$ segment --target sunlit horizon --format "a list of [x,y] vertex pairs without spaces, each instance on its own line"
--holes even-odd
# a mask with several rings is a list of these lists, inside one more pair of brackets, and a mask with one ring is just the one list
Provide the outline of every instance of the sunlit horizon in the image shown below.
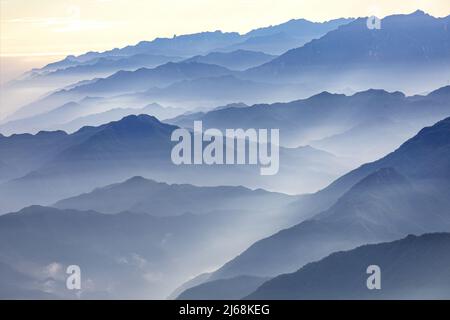
[[269,0],[246,0],[216,1],[194,0],[189,2],[177,0],[145,2],[141,0],[130,1],[118,0],[84,0],[74,1],[46,0],[35,2],[20,0],[1,0],[1,36],[0,55],[5,57],[77,55],[89,51],[101,51],[133,44],[145,40],[149,41],[159,37],[170,37],[174,35],[189,34],[205,31],[216,31],[245,33],[253,29],[281,23],[294,19],[305,19],[317,22],[321,22],[344,17],[359,17],[371,15],[382,17],[392,14],[405,14],[420,9],[436,17],[447,16],[450,12],[450,3],[446,0],[424,1],[389,1],[385,0],[373,1],[337,1],[325,0],[319,4],[311,1],[280,0],[275,5]]
[[238,32],[242,34],[257,28],[283,23],[293,19],[305,19],[316,22],[321,22],[339,18],[360,17],[374,15],[381,18],[393,14],[408,14],[420,9],[436,17],[443,17],[450,14],[450,2],[446,0],[423,0],[407,1],[371,0],[359,1],[345,0],[341,1],[325,0],[319,3],[312,1],[280,0],[275,4],[269,0],[246,0],[212,1],[200,0],[184,1],[178,0],[152,1],[134,0],[130,1],[120,0],[44,0],[40,1],[10,0],[0,0],[0,84],[8,82],[31,68],[37,68],[70,55],[78,55],[91,51],[104,51],[136,44],[141,41],[150,41],[158,37],[165,37],[209,31]]

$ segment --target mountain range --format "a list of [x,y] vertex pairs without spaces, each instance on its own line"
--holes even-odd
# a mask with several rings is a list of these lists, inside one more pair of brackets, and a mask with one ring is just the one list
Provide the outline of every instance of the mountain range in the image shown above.
[[[353,20],[351,19],[338,19],[321,23],[312,22],[302,19],[289,21],[283,24],[255,30],[243,35],[236,33],[224,33],[220,31],[200,33],[176,36],[169,38],[157,38],[152,41],[142,41],[136,44],[101,52],[90,52],[77,56],[71,55],[62,60],[51,63],[41,68],[36,68],[26,73],[16,80],[7,85],[13,88],[33,88],[52,90],[59,88],[64,85],[81,80],[108,76],[121,70],[136,70],[140,68],[152,68],[167,62],[176,62],[180,60],[208,54],[215,52],[214,57],[222,56],[221,61],[231,61],[227,56],[237,59],[233,64],[242,68],[258,65],[257,60],[266,55],[278,55],[292,48],[300,46],[313,39],[317,38],[338,27]],[[256,60],[250,63],[247,51],[257,51],[253,56]]]
[[133,104],[129,108],[118,107],[123,103],[111,101],[103,98],[85,98],[77,102],[71,101],[49,111],[32,116],[8,122],[0,126],[0,131],[6,134],[21,133],[29,133],[34,134],[40,131],[52,131],[60,130],[68,132],[74,132],[85,126],[97,126],[114,121],[117,121],[127,116],[131,115],[148,114],[162,120],[170,118],[186,113],[185,109],[170,107],[165,107],[155,103],[150,104],[140,107]]
[[[178,284],[198,270],[210,269],[232,257],[243,248],[262,236],[288,225],[290,217],[283,212],[283,208],[293,201],[294,197],[257,190],[253,191],[240,187],[224,187],[208,188],[189,185],[169,185],[148,180],[141,177],[134,177],[122,183],[95,190],[91,193],[59,202],[57,207],[94,207],[107,213],[103,214],[92,210],[59,209],[50,207],[32,206],[13,213],[0,216],[0,269],[9,271],[0,273],[0,297],[10,297],[14,293],[16,297],[51,298],[76,298],[65,286],[65,267],[75,264],[80,265],[83,275],[81,298],[162,298],[167,296]],[[265,204],[267,208],[255,206],[255,202]],[[109,208],[103,201],[111,201]],[[139,211],[141,213],[132,212],[126,209]],[[237,231],[241,236],[235,237]]]
[[[26,134],[0,138],[0,151],[9,154],[4,163],[20,168],[16,175],[0,185],[0,193],[5,200],[1,205],[1,213],[17,210],[22,206],[35,204],[48,205],[62,199],[90,191],[96,187],[122,181],[137,175],[151,178],[155,180],[176,183],[192,183],[205,186],[232,185],[242,185],[252,188],[262,188],[274,191],[290,190],[294,194],[298,190],[320,189],[350,168],[346,161],[329,153],[309,147],[287,148],[280,148],[280,166],[278,174],[270,177],[259,175],[259,165],[213,166],[175,166],[171,160],[171,152],[175,142],[171,142],[171,134],[178,127],[163,123],[150,115],[133,115],[96,127],[84,127],[70,135],[62,131],[50,132],[41,132],[35,135]],[[40,137],[55,141],[47,144]],[[14,143],[22,140],[22,144]],[[39,144],[43,145],[36,149]]]
[[262,52],[244,50],[240,49],[235,51],[229,52],[212,52],[206,55],[200,56],[202,55],[195,56],[184,61],[187,62],[195,62],[211,64],[222,66],[232,70],[243,70],[260,65],[269,61],[275,58],[277,56],[266,54]]
[[179,215],[186,213],[206,214],[213,209],[218,210],[254,210],[256,203],[267,210],[279,208],[295,200],[296,196],[291,196],[259,190],[253,191],[243,187],[195,187],[191,185],[171,185],[164,183],[160,183],[140,177],[133,177],[124,182],[95,189],[94,191],[71,198],[58,201],[54,206],[60,209],[74,209],[84,211],[92,210],[97,212],[114,214],[126,211],[151,214],[155,216],[166,216]]
[[[321,260],[306,265],[294,273],[279,276],[265,283],[246,298],[254,300],[269,299],[286,299],[291,300],[322,299],[333,300],[350,299],[354,300],[379,299],[403,300],[408,299],[432,299],[436,300],[449,299],[450,295],[450,274],[448,266],[450,265],[450,233],[435,233],[418,236],[410,235],[403,239],[392,242],[362,246],[349,251],[335,253]],[[368,276],[366,270],[369,265],[376,265],[380,267],[381,273],[381,290],[368,290],[366,283]]]
[[[234,53],[219,53],[215,50],[202,53],[207,56],[194,58],[176,63],[172,62],[151,69],[143,68],[132,71],[120,71],[108,77],[96,79],[72,85],[69,89],[59,89],[22,107],[6,120],[14,120],[45,112],[69,102],[80,100],[87,96],[115,96],[126,93],[133,94],[148,90],[150,94],[146,96],[146,101],[141,102],[141,106],[151,103],[165,104],[169,101],[175,107],[214,106],[236,102],[251,104],[266,102],[287,101],[309,96],[324,91],[337,92],[362,91],[371,88],[383,88],[389,91],[402,91],[408,94],[430,92],[436,88],[448,85],[450,70],[448,55],[450,44],[448,32],[449,16],[442,18],[435,18],[420,11],[405,15],[392,15],[381,20],[381,29],[367,29],[367,18],[360,18],[355,20],[335,22],[329,32],[301,46],[294,48],[267,62],[243,71],[232,71],[222,66],[202,63],[193,61],[204,61],[224,64],[224,55],[231,60]],[[98,55],[115,55],[123,51],[138,54],[143,47],[155,45],[139,44],[134,48],[126,48],[100,54],[94,52],[78,58],[81,62],[88,58],[99,59]],[[207,91],[191,90],[190,81],[199,81],[209,89]],[[217,93],[222,92],[222,97],[215,100],[210,96],[202,97],[209,91]],[[233,78],[235,83],[224,86],[222,81],[217,80],[225,75],[230,82]],[[212,33],[213,37],[238,37],[220,33]],[[240,60],[246,60],[243,51],[237,51]],[[204,40],[209,35],[205,34],[192,37]],[[254,90],[255,83],[265,84],[258,90]],[[176,41],[185,42],[191,36],[179,36],[184,38]],[[277,34],[269,32],[267,36],[272,37]],[[233,93],[226,96],[228,90]],[[313,28],[320,26],[313,23]]]
[[426,89],[421,84],[425,78],[429,88],[442,86],[448,83],[450,42],[449,29],[450,16],[439,18],[435,18],[421,11],[417,11],[411,14],[388,16],[382,19],[380,29],[368,29],[367,24],[367,18],[359,18],[328,33],[319,39],[311,41],[303,46],[290,50],[269,62],[246,71],[244,76],[253,79],[269,79],[273,82],[294,82],[307,85],[320,90],[341,91],[348,87],[358,90],[381,87],[388,90],[401,90],[409,93],[421,92]]
[[10,85],[22,87],[42,86],[43,85],[56,88],[78,82],[83,80],[103,77],[107,77],[119,71],[133,71],[142,68],[154,68],[160,65],[170,62],[177,62],[184,59],[180,57],[146,54],[137,54],[124,57],[120,56],[110,56],[97,58],[83,62],[76,62],[72,65],[68,65],[54,70],[50,65],[39,70],[32,70],[18,80],[13,81]]
[[[279,54],[291,48],[300,46],[313,39],[317,38],[338,27],[353,20],[351,19],[337,19],[322,23],[316,23],[301,19],[296,20],[294,19],[282,24],[253,30],[244,35],[240,35],[237,33],[224,33],[220,31],[200,33],[176,36],[172,38],[157,38],[152,41],[144,41],[140,42],[134,46],[129,46],[122,48],[117,48],[103,52],[90,52],[77,56],[69,56],[62,60],[57,62],[51,63],[42,68],[42,71],[53,71],[93,61],[106,57],[110,59],[146,54],[172,56],[190,57],[207,53],[220,48],[227,51],[234,51],[232,46],[239,46],[240,49],[247,50],[252,49],[245,43],[255,37],[261,43],[265,42],[265,48],[260,48],[257,51],[265,52],[269,54]],[[283,34],[288,43],[283,44],[271,45],[271,42],[264,39],[264,37]]]
[[192,127],[194,120],[201,120],[204,127],[224,129],[229,128],[279,128],[281,145],[292,147],[309,144],[338,155],[365,161],[375,160],[396,148],[420,129],[450,115],[450,106],[448,97],[450,92],[450,86],[446,86],[424,96],[414,96],[406,97],[402,92],[391,92],[373,89],[356,93],[350,96],[325,92],[313,96],[309,98],[285,103],[261,104],[245,107],[232,107],[206,112],[192,113],[167,120],[167,122],[183,127]]
[[239,276],[231,279],[211,281],[188,289],[182,292],[177,298],[177,300],[239,300],[249,295],[270,278],[246,276]]
[[255,29],[246,34],[243,42],[231,45],[223,50],[237,50],[241,49],[248,50],[254,50],[276,55],[279,55],[293,48],[300,47],[314,39],[317,39],[331,31],[336,29],[341,26],[351,22],[355,19],[349,18],[341,18],[320,23],[316,22],[312,22],[304,19],[293,19],[279,25],[272,26]]
[[[193,62],[186,62],[174,63],[170,62],[152,69],[143,68],[133,71],[119,71],[108,77],[96,79],[68,88],[58,90],[21,108],[6,120],[15,120],[50,111],[70,101],[76,101],[88,97],[97,97],[114,96],[126,93],[133,93],[147,90],[154,87],[164,87],[179,81],[199,78],[229,75],[231,71],[223,67],[215,65]],[[149,104],[148,100],[143,105]]]
[[[0,122],[0,299],[233,299],[448,299],[450,295],[450,164],[450,16],[436,18],[419,10],[410,14],[394,14],[381,19],[377,28],[371,28],[366,17],[333,20],[321,23],[300,19],[243,33],[214,31],[160,38],[102,52],[91,52],[67,58],[30,71],[2,87],[2,108],[15,111]],[[202,121],[202,130],[215,129],[224,134],[227,129],[280,129],[279,158],[270,152],[278,173],[271,176],[261,175],[263,141],[258,140],[258,164],[220,165],[175,165],[172,159],[174,130],[185,128],[195,152],[205,151],[206,141],[198,148],[193,122]],[[82,291],[66,290],[66,266],[79,265],[82,271]],[[381,267],[381,290],[368,290],[366,283],[370,264]],[[230,139],[221,150],[228,156]]]
[[[209,281],[230,278],[243,275],[271,277],[288,272],[293,272],[307,263],[321,259],[335,251],[346,250],[365,244],[399,239],[409,234],[420,234],[430,232],[450,231],[449,200],[450,170],[449,172],[450,117],[430,127],[425,128],[395,151],[380,160],[361,166],[338,179],[328,187],[313,195],[308,199],[301,199],[293,205],[304,216],[315,206],[310,203],[316,202],[315,209],[317,213],[303,222],[259,241],[217,270],[209,277]],[[326,208],[319,211],[319,207]]]

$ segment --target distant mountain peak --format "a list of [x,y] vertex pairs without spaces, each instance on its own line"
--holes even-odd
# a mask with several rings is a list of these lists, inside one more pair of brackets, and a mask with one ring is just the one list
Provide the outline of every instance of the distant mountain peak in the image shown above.
[[449,85],[442,87],[433,91],[428,94],[428,96],[438,96],[443,95],[447,96],[450,95],[450,85]]
[[444,146],[448,146],[449,142],[450,130],[450,116],[444,119],[431,126],[423,128],[418,134],[404,143],[400,148],[401,149],[417,148],[421,149],[421,147],[435,147],[439,145]]
[[367,90],[358,92],[353,95],[354,97],[363,96],[375,96],[379,97],[384,96],[390,96],[400,98],[404,98],[406,97],[404,93],[399,91],[391,92],[389,92],[383,89],[374,89],[372,88]]
[[327,91],[323,91],[310,97],[306,99],[306,101],[317,100],[321,101],[324,100],[328,100],[333,99],[339,97],[345,97],[345,95],[343,94],[335,93],[331,93]]
[[323,91],[313,96],[312,95],[312,99],[314,97],[328,97],[339,96],[343,94],[341,94],[331,93],[327,91]]
[[387,16],[382,20],[389,20],[393,18],[403,17],[404,18],[434,18],[434,17],[427,13],[419,9],[413,12],[404,14],[395,14]]
[[139,115],[130,115],[125,117],[120,120],[111,122],[105,125],[105,127],[116,128],[135,128],[144,126],[146,127],[161,128],[167,128],[174,127],[170,125],[165,124],[159,121],[156,117],[146,114],[141,114]]
[[369,186],[372,187],[376,187],[380,185],[384,186],[388,184],[408,184],[406,178],[404,177],[393,168],[391,167],[385,167],[387,168],[382,168],[378,170],[364,178],[353,187],[355,189],[360,189],[363,185],[365,189]]
[[149,115],[145,114],[142,114],[138,115],[130,115],[123,118],[122,120],[127,121],[137,120],[146,121],[152,122],[161,123],[156,117]]
[[[323,299],[327,300],[356,299],[395,299],[426,299],[449,299],[449,284],[441,279],[448,279],[449,273],[448,269],[450,237],[450,233],[431,233],[418,236],[411,234],[399,240],[374,244],[363,245],[351,250],[336,252],[316,262],[310,263],[293,273],[281,275],[265,283],[246,299],[256,300],[263,299],[281,299],[294,300]],[[365,273],[360,271],[366,269],[373,261],[377,261],[377,265],[381,266],[384,276],[389,279],[389,284],[381,290],[367,290],[365,279]],[[339,267],[340,273],[332,271]]]
[[124,182],[123,183],[124,186],[140,186],[145,185],[155,184],[159,183],[153,180],[147,179],[141,176],[135,176],[131,178],[130,178]]
[[415,11],[410,15],[422,16],[424,15],[428,15],[427,13],[419,9]]
[[124,182],[133,182],[148,181],[148,180],[141,176],[134,176]]
[[[386,168],[382,168],[368,175],[358,182],[336,202],[336,208],[351,207],[362,202],[370,202],[370,199],[377,199],[374,201],[377,201],[388,195],[392,197],[400,196],[406,193],[412,191],[412,186],[409,181],[392,167],[388,167]],[[331,210],[332,211],[327,211],[322,215],[318,216],[326,216],[335,211]],[[346,213],[344,214],[349,214],[349,210],[337,210]]]
[[44,137],[48,136],[48,137],[57,135],[61,136],[65,136],[68,135],[65,131],[59,130],[55,131],[40,131],[35,135],[38,137]]

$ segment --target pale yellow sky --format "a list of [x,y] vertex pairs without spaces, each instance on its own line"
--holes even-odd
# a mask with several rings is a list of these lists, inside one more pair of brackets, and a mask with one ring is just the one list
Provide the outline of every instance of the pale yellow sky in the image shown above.
[[142,40],[150,40],[158,36],[163,37],[209,30],[237,31],[242,33],[256,27],[280,23],[293,18],[304,18],[315,21],[322,21],[340,17],[350,17],[374,15],[383,16],[394,13],[409,13],[417,9],[421,9],[435,16],[447,16],[450,12],[450,0],[444,0],[328,0],[144,0],[0,0],[1,21],[0,28],[0,56],[30,56],[78,54],[91,50],[98,51],[137,43]]

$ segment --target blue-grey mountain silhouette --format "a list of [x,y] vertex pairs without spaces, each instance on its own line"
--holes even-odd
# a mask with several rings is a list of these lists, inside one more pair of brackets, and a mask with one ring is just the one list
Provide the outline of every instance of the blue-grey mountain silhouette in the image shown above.
[[[416,234],[450,230],[449,202],[450,170],[449,172],[450,117],[424,129],[394,152],[375,162],[366,164],[340,178],[328,187],[309,198],[299,200],[297,207],[300,212],[309,208],[326,208],[322,212],[299,224],[257,242],[240,255],[226,264],[212,275],[211,279],[227,278],[239,275],[272,276],[282,273],[294,271],[305,264],[323,258],[334,251],[350,249],[362,244],[395,240],[411,233]],[[304,201],[319,202],[315,206]]]
[[254,291],[268,279],[268,278],[249,276],[240,276],[230,279],[222,279],[204,283],[186,290],[177,297],[177,300],[238,300],[247,296]]
[[301,47],[290,50],[279,57],[263,65],[251,69],[246,72],[246,76],[252,79],[269,79],[275,82],[291,82],[306,83],[316,90],[337,90],[342,91],[346,86],[358,90],[370,87],[382,87],[389,90],[400,90],[410,92],[418,92],[419,82],[428,81],[430,86],[437,87],[448,83],[448,75],[450,68],[449,56],[450,48],[450,39],[448,27],[450,16],[442,18],[435,18],[420,11],[407,15],[396,15],[388,16],[381,20],[381,29],[368,29],[367,24],[367,18],[360,18],[328,33],[319,39],[310,42]]
[[197,62],[218,65],[234,70],[243,70],[260,65],[269,61],[275,58],[277,56],[266,54],[262,52],[243,50],[237,50],[230,52],[212,52],[206,55],[200,56],[195,56],[186,60],[188,62]]
[[[264,299],[356,299],[450,299],[450,272],[448,267],[450,263],[450,233],[437,233],[418,236],[410,235],[403,239],[392,242],[362,246],[349,251],[335,253],[317,262],[310,263],[294,273],[279,276],[265,283],[246,298],[255,300]],[[369,290],[366,285],[367,277],[366,270],[369,265],[376,265],[380,267],[381,290]]]
[[297,199],[295,196],[289,196],[278,193],[273,193],[262,190],[252,190],[242,187],[197,187],[186,184],[182,185],[161,183],[139,177],[133,177],[122,183],[115,184],[96,189],[92,192],[56,202],[55,207],[63,209],[92,210],[103,213],[118,213],[124,211],[147,213],[157,216],[163,216],[180,215],[187,212],[194,212],[198,214],[204,214],[210,212],[212,208],[224,210],[254,210],[256,203],[267,210],[281,207]]

